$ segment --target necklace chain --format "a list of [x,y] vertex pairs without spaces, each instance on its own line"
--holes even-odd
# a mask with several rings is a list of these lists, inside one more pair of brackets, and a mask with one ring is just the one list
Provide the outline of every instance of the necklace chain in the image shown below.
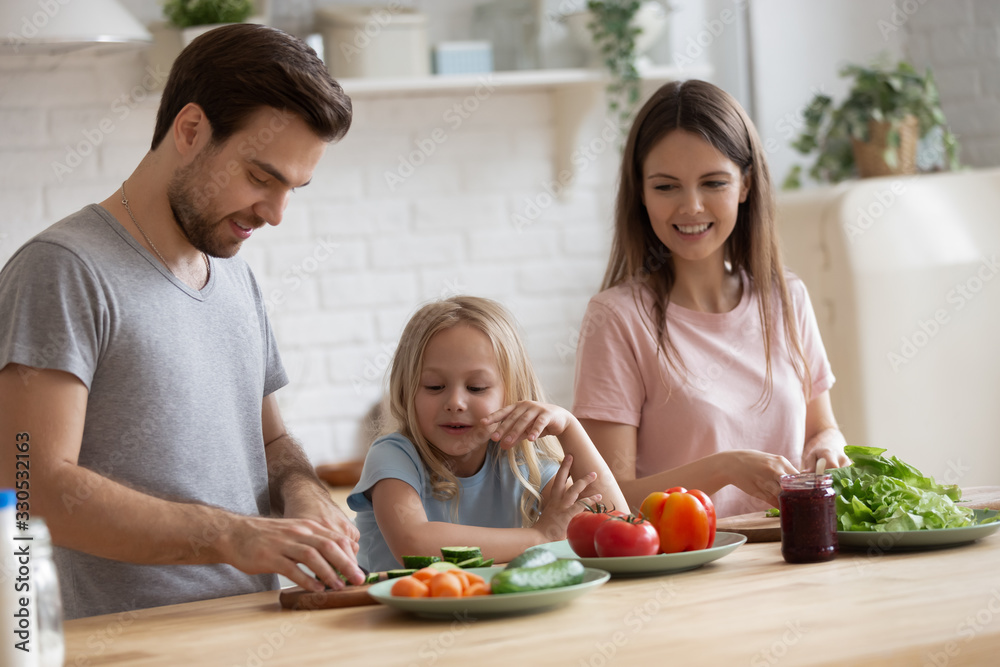
[[[136,219],[130,208],[128,200],[125,193],[125,181],[123,181],[121,188],[122,197],[121,201],[130,218],[154,252],[172,275],[176,276],[170,267],[167,261],[157,248],[150,238],[139,224]],[[208,274],[206,279],[206,283],[211,274],[211,270],[210,263],[206,253],[202,252]]]

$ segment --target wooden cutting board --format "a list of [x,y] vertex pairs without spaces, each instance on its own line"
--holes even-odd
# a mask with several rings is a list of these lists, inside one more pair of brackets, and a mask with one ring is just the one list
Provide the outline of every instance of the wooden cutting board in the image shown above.
[[745,535],[748,542],[773,542],[780,541],[780,517],[766,517],[765,512],[762,510],[754,513],[733,516],[722,518],[717,521],[717,531],[731,532]]
[[280,604],[283,608],[297,610],[310,610],[351,607],[376,604],[375,599],[371,597],[368,591],[372,584],[349,586],[339,591],[331,590],[326,590],[318,592],[308,591],[300,587],[289,588],[281,590],[279,597]]
[[[766,517],[762,511],[729,517],[717,520],[717,530],[742,534],[747,537],[748,542],[773,542],[780,541],[780,517]],[[980,486],[963,488],[963,499],[959,504],[969,507],[1000,510],[1000,486]]]

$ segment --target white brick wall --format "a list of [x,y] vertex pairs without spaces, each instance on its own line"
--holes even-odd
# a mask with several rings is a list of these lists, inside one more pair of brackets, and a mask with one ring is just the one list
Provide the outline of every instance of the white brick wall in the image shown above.
[[943,109],[961,145],[961,158],[964,164],[975,167],[990,167],[1000,165],[1000,3],[995,0],[900,0],[897,4],[901,11],[899,21],[908,33],[907,51],[916,68],[932,67],[940,89]]
[[[382,390],[384,376],[401,329],[412,312],[424,301],[463,292],[499,299],[514,311],[551,399],[569,406],[574,362],[569,351],[587,300],[599,285],[608,249],[616,154],[611,150],[580,176],[582,185],[567,190],[565,200],[550,201],[540,195],[553,176],[553,111],[550,91],[495,91],[456,122],[447,112],[468,102],[469,93],[356,97],[354,127],[342,142],[329,148],[314,175],[312,184],[295,195],[280,226],[263,230],[242,251],[261,283],[292,384],[278,393],[286,420],[315,463],[358,456],[358,424]],[[132,96],[145,73],[137,53],[98,57],[91,55],[0,63],[0,209],[0,265],[26,240],[64,215],[110,195],[146,152],[155,118],[156,100],[146,94]],[[384,175],[397,169],[439,127],[447,136],[393,192]],[[519,230],[513,219],[531,200],[544,204],[532,223]],[[66,174],[57,174],[52,166],[73,151],[88,153]],[[121,107],[123,94],[133,103]]]

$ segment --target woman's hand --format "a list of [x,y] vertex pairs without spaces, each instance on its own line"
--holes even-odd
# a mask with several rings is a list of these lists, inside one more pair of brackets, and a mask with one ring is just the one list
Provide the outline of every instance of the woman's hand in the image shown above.
[[748,494],[769,503],[777,508],[780,489],[779,479],[782,475],[795,474],[799,472],[785,457],[756,450],[732,450],[724,453],[726,464],[726,477],[729,482]]
[[503,449],[509,449],[522,440],[534,441],[540,437],[549,435],[557,436],[563,433],[575,420],[570,412],[558,406],[531,401],[522,401],[507,406],[482,419],[480,423],[487,427],[496,424],[490,436],[491,440],[498,443]]
[[803,455],[802,468],[805,472],[814,471],[818,460],[822,458],[826,461],[824,469],[836,468],[851,465],[851,461],[844,452],[845,439],[837,427],[829,427],[819,432],[810,440],[806,444]]
[[543,543],[565,539],[568,525],[571,519],[584,509],[582,502],[591,505],[598,502],[602,496],[597,494],[581,498],[581,494],[597,477],[596,473],[590,473],[582,478],[571,482],[569,474],[573,459],[572,455],[566,455],[559,468],[546,490],[547,494],[543,494],[543,498],[540,516],[532,528],[541,533]]

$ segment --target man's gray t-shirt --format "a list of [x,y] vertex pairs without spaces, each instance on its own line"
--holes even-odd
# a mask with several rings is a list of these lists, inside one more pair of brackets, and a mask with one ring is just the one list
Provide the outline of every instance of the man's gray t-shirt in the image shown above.
[[[209,283],[198,292],[177,279],[103,208],[93,204],[51,226],[19,249],[0,273],[0,369],[10,363],[69,372],[82,380],[89,392],[79,464],[141,492],[161,498],[220,507],[242,515],[269,515],[270,509],[261,417],[262,399],[287,383],[259,288],[247,264],[241,258],[212,259]],[[141,565],[118,562],[58,547],[55,554],[67,619],[272,589],[277,587],[276,575],[245,575],[229,565]],[[67,489],[62,492],[62,502],[71,513],[85,506],[92,489]],[[208,546],[227,526],[219,526],[192,540],[195,548]],[[46,444],[31,440],[33,449]]]

